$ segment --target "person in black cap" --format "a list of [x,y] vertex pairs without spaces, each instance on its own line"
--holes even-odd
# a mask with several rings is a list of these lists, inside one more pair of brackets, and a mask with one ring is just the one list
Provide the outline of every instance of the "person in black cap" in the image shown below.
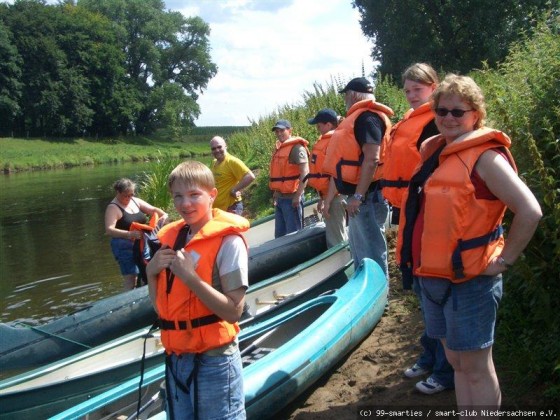
[[[327,198],[331,180],[331,176],[323,172],[323,163],[326,155],[326,151],[333,133],[338,124],[338,115],[334,110],[326,108],[319,111],[314,118],[308,119],[308,123],[315,125],[320,134],[319,138],[312,148],[309,166],[308,185],[314,188],[319,193],[319,199],[316,210],[324,216],[326,231],[326,238],[327,246],[331,247],[343,241],[347,240],[346,223],[346,212],[342,204],[342,196],[337,194],[329,199],[330,204],[329,213],[324,213],[324,202]],[[332,192],[337,192],[334,188]]]
[[[323,171],[333,176],[332,188],[346,196],[346,206],[349,219],[349,243],[355,267],[359,266],[363,258],[367,257],[379,263],[388,279],[387,246],[385,236],[385,224],[389,211],[388,204],[382,196],[378,182],[382,176],[381,171],[383,160],[382,153],[391,128],[391,123],[389,117],[393,115],[393,111],[385,105],[375,102],[372,85],[365,77],[353,78],[340,93],[344,93],[347,111],[347,115],[332,136],[323,167]],[[328,215],[331,202],[326,199],[325,210]],[[334,196],[335,192],[329,190],[329,197]]]
[[309,152],[307,148],[308,142],[300,137],[292,137],[292,128],[289,120],[278,120],[272,129],[277,138],[276,147],[271,160],[270,167],[269,187],[273,192],[273,198],[275,210],[275,239],[301,229],[303,225],[303,195],[307,182],[306,178],[309,171]]

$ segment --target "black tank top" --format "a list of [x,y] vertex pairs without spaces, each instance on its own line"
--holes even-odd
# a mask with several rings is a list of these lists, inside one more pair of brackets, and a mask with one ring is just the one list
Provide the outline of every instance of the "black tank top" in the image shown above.
[[[146,223],[146,215],[140,211],[133,213],[129,213],[124,210],[121,206],[114,202],[109,203],[114,204],[121,210],[123,214],[121,218],[116,221],[115,228],[128,231],[130,227],[133,222]],[[133,202],[139,207],[135,200],[132,199]]]

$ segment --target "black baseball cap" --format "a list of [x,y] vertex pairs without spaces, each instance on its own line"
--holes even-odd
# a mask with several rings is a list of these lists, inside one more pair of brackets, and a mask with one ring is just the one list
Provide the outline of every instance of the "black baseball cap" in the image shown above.
[[345,88],[339,91],[339,93],[344,93],[350,90],[357,92],[368,93],[373,93],[373,87],[371,83],[367,79],[363,77],[359,77],[353,79],[347,84]]
[[325,123],[329,122],[335,125],[337,124],[338,119],[337,115],[335,111],[329,108],[325,108],[325,109],[320,110],[314,118],[308,119],[308,123],[310,124]]
[[272,129],[272,131],[273,131],[278,128],[283,129],[287,129],[291,128],[291,125],[289,121],[287,120],[278,120]]

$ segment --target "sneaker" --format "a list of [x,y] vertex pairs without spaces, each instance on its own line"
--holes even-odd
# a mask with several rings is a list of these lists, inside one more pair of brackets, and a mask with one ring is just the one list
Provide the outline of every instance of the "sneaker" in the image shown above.
[[442,385],[437,382],[430,376],[424,381],[420,381],[415,385],[416,389],[422,393],[430,395],[433,394],[438,393],[448,388]]
[[404,375],[409,378],[413,378],[424,375],[430,372],[429,371],[429,370],[423,368],[417,364],[415,363],[412,367],[405,370]]

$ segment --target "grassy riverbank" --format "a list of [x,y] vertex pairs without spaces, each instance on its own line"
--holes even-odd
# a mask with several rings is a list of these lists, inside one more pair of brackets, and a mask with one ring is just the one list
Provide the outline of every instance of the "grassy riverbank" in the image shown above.
[[0,138],[0,167],[5,173],[28,170],[51,169],[65,167],[110,163],[145,161],[150,161],[158,159],[179,159],[197,156],[210,156],[208,142],[213,135],[228,136],[233,133],[245,129],[241,127],[201,127],[195,129],[188,135],[183,136],[180,140],[170,141],[168,136],[164,132],[160,132],[153,136],[131,136],[127,137],[92,141],[87,139],[32,139]]

